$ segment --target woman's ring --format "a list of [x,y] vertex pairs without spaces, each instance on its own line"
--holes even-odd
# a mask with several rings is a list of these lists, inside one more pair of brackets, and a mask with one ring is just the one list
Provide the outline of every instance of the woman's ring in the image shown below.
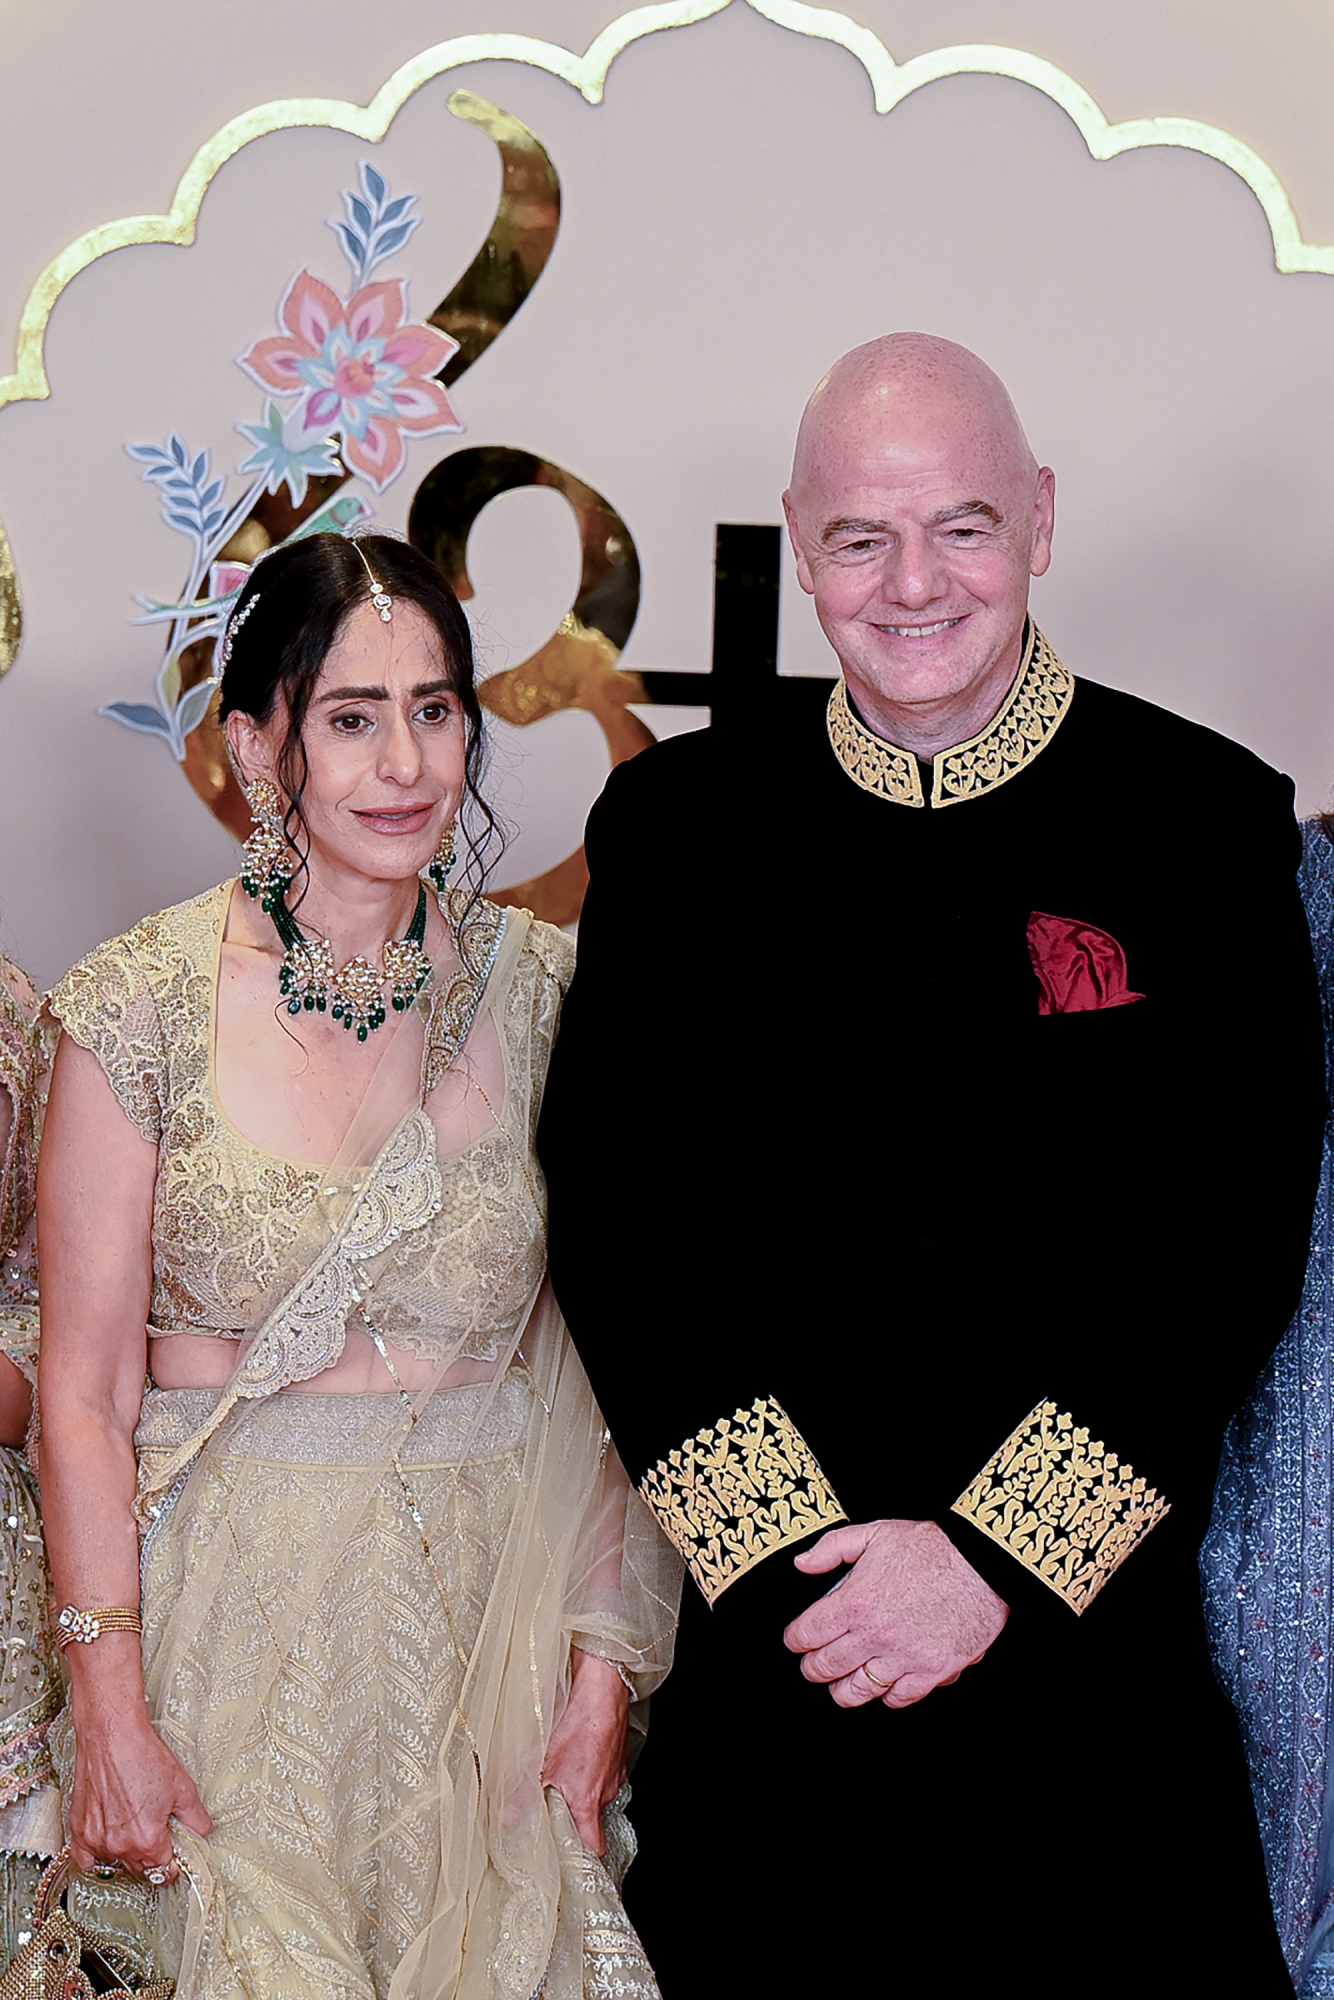
[[145,1870],[144,1879],[152,1887],[160,1887],[166,1885],[170,1878],[170,1866],[157,1866]]
[[97,1879],[105,1881],[113,1880],[121,1872],[116,1864],[109,1862],[100,1862],[95,1864],[92,1872]]
[[880,1688],[887,1689],[893,1685],[892,1681],[883,1681],[871,1671],[869,1665],[864,1664],[862,1670],[866,1678]]

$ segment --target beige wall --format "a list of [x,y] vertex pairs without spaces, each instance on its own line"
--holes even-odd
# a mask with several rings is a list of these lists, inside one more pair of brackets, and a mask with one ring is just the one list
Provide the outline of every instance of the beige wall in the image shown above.
[[[1065,113],[1033,87],[991,75],[947,78],[878,117],[866,74],[846,49],[781,29],[736,0],[722,15],[637,42],[615,62],[600,106],[531,66],[488,60],[425,85],[375,148],[343,132],[287,130],[253,142],[220,172],[204,203],[196,245],[120,249],[78,276],[53,309],[46,352],[52,396],[0,409],[0,508],[24,591],[25,645],[0,690],[0,943],[45,980],[100,936],[217,878],[236,853],[161,746],[98,717],[102,701],[147,698],[157,660],[153,637],[130,626],[131,593],[177,590],[186,544],[165,529],[122,444],[178,430],[228,471],[244,452],[232,426],[260,415],[260,396],[231,360],[272,324],[277,297],[303,262],[341,288],[347,273],[325,222],[365,156],[421,200],[426,221],[400,260],[421,312],[445,294],[483,237],[497,196],[495,153],[444,107],[462,81],[530,123],[560,167],[566,207],[557,252],[526,308],[457,388],[465,435],[421,441],[377,511],[401,527],[415,484],[445,450],[494,441],[547,455],[606,493],[631,525],[644,567],[644,603],[623,666],[705,668],[708,657],[714,522],[775,520],[799,404],[825,364],[846,346],[893,325],[926,325],[979,348],[1009,380],[1038,450],[1061,477],[1058,558],[1037,599],[1048,634],[1075,670],[1133,689],[1234,734],[1295,775],[1305,811],[1325,803],[1333,781],[1334,277],[1278,274],[1260,204],[1234,173],[1189,151],[1154,149],[1098,164]],[[447,35],[506,30],[582,47],[617,11],[611,0],[234,1],[223,17],[197,0],[4,0],[0,10],[0,141],[9,196],[0,280],[0,373],[30,284],[57,250],[95,224],[163,208],[193,151],[230,117],[275,96],[369,98],[395,67]],[[945,44],[988,41],[1030,51],[1069,72],[1112,118],[1187,117],[1219,125],[1256,149],[1287,188],[1307,240],[1334,243],[1334,14],[1325,5],[1193,0],[860,0],[855,13],[902,59]],[[574,594],[574,532],[560,499],[531,491],[495,504],[473,538],[476,622],[489,668],[516,664],[551,632]],[[518,880],[568,853],[607,766],[605,743],[588,715],[498,731],[498,781],[521,836],[502,873]],[[804,599],[785,585],[781,666],[816,673],[832,666]],[[684,829],[683,865],[727,875],[704,829]]]

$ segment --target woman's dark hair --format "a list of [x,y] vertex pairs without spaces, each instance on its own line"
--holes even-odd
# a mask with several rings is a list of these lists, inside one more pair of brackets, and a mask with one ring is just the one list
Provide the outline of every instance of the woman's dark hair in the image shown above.
[[304,870],[310,845],[301,802],[308,774],[302,730],[320,670],[351,612],[371,599],[371,575],[397,605],[410,601],[422,611],[439,638],[445,669],[463,712],[466,728],[464,791],[458,829],[467,850],[468,911],[481,893],[485,874],[505,845],[497,819],[478,788],[485,754],[482,712],[477,696],[471,632],[454,592],[438,567],[409,543],[381,534],[360,535],[354,544],[337,533],[319,533],[287,543],[261,559],[243,585],[231,617],[232,645],[222,673],[220,720],[237,711],[262,725],[272,720],[280,695],[286,700],[288,723],[276,766],[280,785],[291,801],[285,826]]

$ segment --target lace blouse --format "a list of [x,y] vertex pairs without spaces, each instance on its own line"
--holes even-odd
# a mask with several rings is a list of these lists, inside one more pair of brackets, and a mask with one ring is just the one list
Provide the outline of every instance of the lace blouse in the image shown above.
[[[222,941],[233,884],[229,882],[151,918],[88,954],[53,990],[48,1004],[67,1034],[97,1057],[125,1114],[160,1153],[153,1208],[153,1271],[148,1333],[235,1336],[255,1330],[273,1301],[301,1276],[311,1212],[330,1170],[277,1157],[250,1142],[232,1125],[219,1104],[214,1073],[215,1013]],[[479,1016],[492,1011],[505,1057],[507,1086],[493,1126],[440,1163],[444,1196],[434,1216],[393,1243],[375,1277],[376,1321],[396,1347],[430,1356],[462,1339],[461,1356],[495,1359],[526,1307],[545,1265],[545,1194],[532,1149],[533,1129],[563,992],[573,968],[573,945],[562,932],[518,912],[480,903],[468,919],[468,960],[477,969],[433,993],[424,1056],[423,1093],[429,1093],[459,1053]],[[454,891],[449,914],[461,919],[465,899]]]

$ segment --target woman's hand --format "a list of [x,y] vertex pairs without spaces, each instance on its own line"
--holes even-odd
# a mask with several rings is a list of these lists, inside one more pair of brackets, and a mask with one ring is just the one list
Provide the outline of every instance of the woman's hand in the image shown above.
[[572,1679],[568,1701],[551,1734],[542,1773],[542,1783],[557,1790],[564,1799],[584,1846],[600,1858],[606,1850],[600,1812],[616,1797],[626,1779],[626,1741],[630,1701],[628,1689],[614,1666],[576,1647],[571,1650]]
[[172,1816],[204,1838],[213,1825],[188,1774],[157,1734],[144,1711],[129,1723],[119,1716],[113,1724],[78,1731],[70,1821],[71,1855],[77,1868],[85,1873],[111,1862],[140,1877],[150,1868],[166,1868],[173,1879],[177,1871],[169,1822]]

